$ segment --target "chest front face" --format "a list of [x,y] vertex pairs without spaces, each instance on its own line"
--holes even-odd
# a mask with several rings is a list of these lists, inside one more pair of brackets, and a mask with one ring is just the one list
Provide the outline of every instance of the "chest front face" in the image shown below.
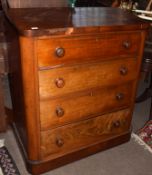
[[[96,14],[96,8],[87,8],[86,10],[77,8],[70,19],[58,18],[54,24],[55,19],[51,19],[49,24],[41,20],[41,24],[34,16],[31,20],[32,13],[28,14],[26,18],[23,9],[23,16],[18,19],[24,18],[26,22],[19,26],[20,33],[19,38],[19,49],[20,53],[18,58],[20,70],[20,86],[23,98],[22,103],[18,104],[23,107],[23,116],[19,118],[19,113],[15,120],[15,125],[20,135],[24,135],[22,139],[26,146],[28,158],[30,161],[38,160],[42,162],[32,166],[35,172],[43,172],[54,168],[72,161],[119,144],[129,140],[130,136],[130,129],[133,109],[143,50],[146,31],[142,25],[134,22],[135,18],[129,23],[130,18],[124,15],[123,19],[114,22],[119,13],[123,17],[122,12],[112,13],[113,10],[108,10],[104,9]],[[60,10],[53,11],[48,14],[61,17]],[[36,20],[33,26],[38,27],[31,30],[26,30],[31,27],[34,19]],[[15,24],[19,24],[19,20],[15,20]],[[64,18],[69,13],[67,9]],[[43,9],[43,19],[46,14]],[[85,11],[85,17],[80,14]],[[17,105],[14,99],[14,106]],[[112,15],[112,19],[108,18]],[[14,11],[11,16],[14,16]]]
[[63,155],[88,146],[94,143],[103,142],[108,139],[127,133],[130,129],[130,124],[137,79],[139,71],[141,43],[142,37],[141,32],[129,32],[114,32],[86,36],[80,35],[80,36],[38,39],[36,42],[36,47],[37,63],[39,68],[38,75],[38,93],[39,93],[41,140],[41,153],[42,158]]

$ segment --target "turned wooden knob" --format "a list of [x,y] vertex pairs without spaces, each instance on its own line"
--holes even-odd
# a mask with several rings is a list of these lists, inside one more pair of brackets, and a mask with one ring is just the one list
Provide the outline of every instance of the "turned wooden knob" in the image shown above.
[[65,55],[65,51],[64,48],[60,47],[58,47],[57,49],[56,47],[55,53],[58,58],[60,58],[64,56]]
[[122,93],[118,93],[116,96],[116,98],[118,101],[124,99],[124,94]]
[[123,75],[127,75],[128,71],[129,70],[125,67],[121,67],[120,70],[120,74]]
[[117,128],[120,127],[121,124],[120,121],[116,120],[118,121],[114,121],[113,123],[113,127]]
[[56,86],[59,88],[63,88],[65,84],[65,82],[63,78],[57,78],[55,81]]
[[124,41],[123,43],[123,47],[127,49],[129,49],[131,45],[132,44],[128,41]]
[[58,147],[62,147],[64,144],[63,138],[62,140],[61,138],[56,140],[56,144]]
[[56,114],[58,117],[62,117],[64,114],[64,110],[62,109],[64,108],[58,107],[56,109]]

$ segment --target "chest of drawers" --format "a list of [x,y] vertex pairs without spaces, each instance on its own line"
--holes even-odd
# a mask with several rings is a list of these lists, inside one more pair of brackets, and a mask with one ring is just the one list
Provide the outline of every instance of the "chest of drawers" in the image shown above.
[[106,8],[77,8],[73,10],[68,8],[49,8],[44,9],[9,9],[7,13],[8,19],[13,23],[11,32],[9,32],[8,38],[12,44],[9,47],[10,58],[9,62],[11,73],[11,87],[14,112],[14,118],[13,127],[23,151],[27,165],[28,170],[33,174],[38,174],[52,169],[97,152],[128,141],[130,137],[130,129],[133,109],[144,44],[145,37],[148,24],[142,21],[131,14],[118,9]]

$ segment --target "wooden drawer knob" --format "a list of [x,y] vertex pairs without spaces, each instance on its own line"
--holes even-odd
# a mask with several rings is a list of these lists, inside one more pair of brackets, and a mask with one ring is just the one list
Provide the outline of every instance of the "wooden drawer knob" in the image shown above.
[[64,108],[58,107],[56,109],[56,114],[58,117],[62,117],[64,114],[64,110],[62,109]]
[[118,93],[116,96],[116,98],[118,101],[124,99],[124,94],[122,93]]
[[123,42],[123,46],[125,49],[129,49],[131,45],[132,44],[128,41],[125,41]]
[[120,121],[118,120],[119,121],[114,121],[113,124],[114,129],[115,128],[119,128],[121,125]]
[[128,73],[128,69],[125,67],[121,67],[120,70],[120,74],[123,75],[127,75]]
[[56,47],[55,53],[58,58],[60,58],[64,56],[65,55],[65,51],[64,48],[60,47],[58,47],[57,49]]
[[59,88],[63,88],[65,84],[65,82],[63,78],[57,78],[55,81],[56,86]]
[[57,139],[56,141],[56,145],[59,147],[62,147],[64,144],[64,140],[60,138],[61,139]]

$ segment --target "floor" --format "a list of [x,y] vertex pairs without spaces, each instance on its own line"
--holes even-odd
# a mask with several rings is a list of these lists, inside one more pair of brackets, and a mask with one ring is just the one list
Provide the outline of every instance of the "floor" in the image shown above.
[[[42,175],[152,175],[152,155],[149,151],[144,149],[144,147],[140,145],[132,138],[129,142],[105,151],[96,154],[75,162],[54,170]],[[21,155],[11,129],[6,133],[0,134],[0,139],[5,138],[5,144],[13,157],[21,174],[22,175],[29,175],[26,169]],[[148,119],[149,110],[150,104],[150,100],[135,105],[132,124],[133,130],[134,132],[143,126]],[[147,84],[141,82],[139,88],[138,93],[141,93]]]

